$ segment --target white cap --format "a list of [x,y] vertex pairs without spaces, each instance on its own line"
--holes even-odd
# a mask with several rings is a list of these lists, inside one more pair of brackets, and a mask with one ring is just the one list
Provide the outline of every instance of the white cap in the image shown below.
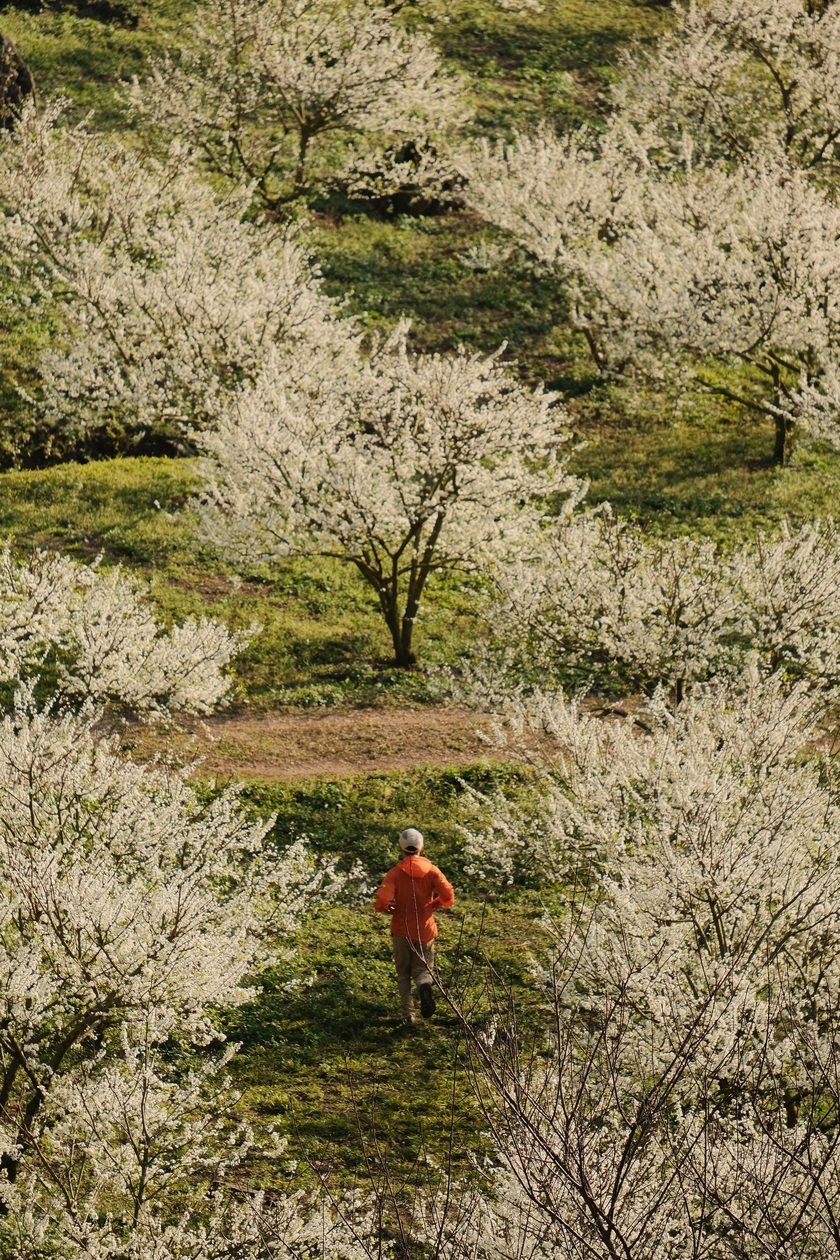
[[422,850],[424,842],[422,834],[416,828],[407,828],[401,832],[398,842],[401,850],[405,853],[419,854]]

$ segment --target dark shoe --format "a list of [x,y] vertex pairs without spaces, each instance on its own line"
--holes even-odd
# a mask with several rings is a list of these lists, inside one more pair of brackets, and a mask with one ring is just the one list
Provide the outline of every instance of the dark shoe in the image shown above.
[[424,1018],[428,1018],[435,1012],[436,1006],[431,984],[426,983],[419,986],[419,990],[421,1007],[421,1013]]

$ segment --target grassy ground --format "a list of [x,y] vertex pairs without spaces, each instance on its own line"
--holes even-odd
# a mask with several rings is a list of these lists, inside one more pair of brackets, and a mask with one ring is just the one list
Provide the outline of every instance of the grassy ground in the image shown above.
[[[195,520],[184,506],[197,485],[189,461],[139,458],[0,474],[0,533],[12,539],[21,553],[34,546],[62,550],[86,562],[101,554],[107,563],[124,565],[140,572],[159,611],[168,621],[209,614],[236,628],[260,627],[236,664],[236,701],[260,710],[288,705],[419,703],[428,698],[423,675],[392,668],[387,634],[372,592],[352,567],[326,560],[290,560],[267,573],[259,568],[239,573],[199,547]],[[426,663],[452,661],[474,633],[474,599],[456,583],[439,582],[431,587],[428,611],[418,624],[418,643]]]
[[[351,567],[324,560],[289,560],[269,573],[260,570],[238,573],[201,549],[186,502],[196,483],[188,460],[130,459],[0,474],[0,530],[23,553],[32,546],[60,549],[86,561],[101,553],[107,563],[122,564],[139,572],[164,619],[211,615],[238,629],[256,623],[261,627],[237,663],[234,705],[264,711],[279,707],[348,704],[387,706],[427,703],[431,697],[423,673],[392,668],[387,636],[370,590]],[[619,511],[637,516],[647,527],[664,532],[705,531],[727,544],[739,543],[750,530],[772,528],[783,516],[797,522],[811,515],[831,515],[840,494],[840,461],[834,456],[802,451],[789,469],[777,470],[765,459],[769,433],[764,427],[714,418],[703,426],[685,422],[655,423],[648,428],[592,426],[589,444],[573,459],[576,470],[591,479],[590,501],[610,500]],[[417,628],[417,645],[422,665],[453,664],[482,631],[481,602],[455,582],[431,585],[427,606]]]
[[[324,560],[289,560],[269,573],[259,569],[237,573],[201,548],[186,503],[196,484],[189,461],[160,459],[129,459],[0,474],[0,530],[23,553],[32,546],[60,549],[87,561],[102,553],[106,561],[139,571],[164,619],[211,615],[238,629],[256,623],[261,627],[237,663],[234,704],[262,711],[279,707],[348,704],[387,706],[426,703],[431,699],[423,672],[401,671],[390,666],[389,643],[371,592],[352,567]],[[649,528],[666,533],[705,532],[732,546],[755,529],[772,529],[783,516],[797,522],[814,515],[831,515],[840,494],[840,462],[835,455],[801,451],[789,469],[774,469],[765,456],[771,433],[766,427],[717,417],[703,425],[682,421],[655,422],[646,427],[592,424],[588,445],[574,457],[573,468],[591,480],[590,501],[610,500],[619,511],[636,516]],[[455,582],[432,584],[427,605],[417,629],[417,645],[422,665],[453,664],[482,631],[481,600]]]
[[[590,119],[602,104],[604,93],[619,70],[622,49],[633,39],[651,40],[669,20],[665,5],[641,0],[545,0],[543,13],[506,11],[493,0],[453,0],[438,8],[444,20],[435,22],[435,40],[449,68],[464,78],[477,129],[493,136],[506,129],[539,124],[547,117],[566,127]],[[110,0],[111,19],[102,21],[96,14],[107,15],[106,0],[36,6],[10,4],[0,9],[0,28],[17,43],[33,71],[41,96],[67,96],[79,112],[94,109],[100,127],[123,126],[126,116],[113,90],[134,75],[142,77],[149,57],[181,46],[189,37],[188,20],[194,6],[189,0]]]
[[[297,935],[297,957],[279,964],[262,977],[263,993],[257,1002],[237,1014],[228,1032],[244,1045],[237,1077],[250,1118],[259,1126],[276,1123],[289,1139],[287,1158],[301,1162],[294,1179],[306,1183],[313,1177],[308,1160],[322,1170],[339,1161],[347,1176],[361,1170],[364,1152],[356,1111],[367,1117],[375,1110],[377,1130],[395,1175],[408,1176],[424,1151],[439,1164],[452,1138],[454,1167],[463,1173],[471,1155],[481,1155],[480,1120],[464,1080],[457,1021],[443,1001],[434,1019],[414,1032],[402,1029],[385,917],[373,913],[367,897],[356,904],[328,908],[312,917]],[[486,985],[489,965],[522,1005],[524,1029],[531,1026],[535,1000],[530,981],[530,959],[543,952],[547,940],[539,919],[556,898],[553,890],[507,890],[484,886],[467,875],[458,819],[466,818],[464,782],[483,792],[501,788],[518,796],[534,791],[526,774],[511,768],[479,766],[456,771],[430,771],[282,785],[253,783],[246,794],[258,809],[276,809],[275,841],[282,846],[293,835],[306,835],[315,851],[337,855],[345,867],[359,861],[372,888],[396,856],[395,836],[406,825],[423,825],[429,855],[455,883],[458,899],[452,915],[440,915],[439,962],[441,980],[453,991],[465,988],[478,1020],[488,1016]],[[282,1166],[262,1170],[270,1185],[285,1173]],[[288,988],[292,975],[305,977],[303,985]]]
[[667,27],[667,6],[638,0],[544,0],[542,13],[506,10],[485,0],[458,0],[447,8],[448,20],[436,35],[442,52],[453,67],[468,76],[477,112],[476,128],[494,137],[517,128],[537,126],[548,119],[564,128],[590,121],[603,105],[604,96],[619,70],[623,50],[634,40],[649,41]]

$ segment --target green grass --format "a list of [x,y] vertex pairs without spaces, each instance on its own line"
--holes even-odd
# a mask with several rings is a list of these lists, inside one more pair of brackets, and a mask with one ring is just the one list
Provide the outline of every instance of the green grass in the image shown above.
[[[198,545],[194,519],[183,509],[196,484],[190,460],[135,458],[0,474],[0,530],[22,554],[32,547],[58,549],[86,561],[102,553],[106,563],[124,565],[140,573],[165,621],[211,614],[235,629],[258,623],[261,629],[236,662],[234,704],[260,710],[345,704],[386,706],[427,703],[431,698],[423,672],[393,669],[388,638],[370,589],[351,566],[320,559],[287,560],[269,572],[259,568],[238,573]],[[661,533],[704,532],[734,546],[757,529],[773,529],[783,517],[797,523],[816,515],[831,515],[840,496],[840,458],[835,454],[801,450],[787,470],[776,469],[766,459],[771,437],[768,427],[712,415],[705,424],[667,419],[622,428],[589,418],[589,444],[571,459],[574,470],[591,480],[589,502],[610,501],[619,512],[636,517],[645,527]],[[427,604],[416,631],[421,664],[453,663],[482,634],[481,601],[456,581],[431,583]]]
[[[344,703],[384,705],[424,703],[430,700],[423,674],[393,668],[388,637],[373,593],[354,568],[329,559],[288,560],[267,571],[259,566],[238,572],[199,546],[195,520],[184,506],[197,485],[190,461],[159,458],[128,458],[89,464],[64,464],[51,469],[0,473],[0,534],[11,539],[21,555],[34,547],[61,551],[87,562],[101,554],[107,564],[122,564],[140,573],[149,586],[153,602],[166,621],[210,614],[236,629],[258,624],[261,629],[236,661],[234,702],[259,709]],[[418,648],[425,663],[452,661],[475,634],[475,597],[457,582],[439,580],[430,584],[428,605],[417,627]]]
[[[258,1128],[274,1123],[290,1139],[286,1157],[302,1162],[295,1179],[311,1181],[308,1159],[322,1169],[337,1161],[345,1181],[362,1173],[363,1149],[355,1110],[367,1118],[375,1111],[377,1129],[395,1176],[408,1176],[423,1152],[439,1163],[446,1155],[452,1126],[454,1168],[466,1173],[470,1154],[481,1154],[480,1120],[464,1078],[457,1020],[443,1001],[435,1018],[414,1033],[402,1030],[386,917],[374,913],[367,894],[352,904],[325,909],[311,918],[296,936],[297,957],[271,968],[261,979],[260,999],[235,1015],[227,1032],[244,1046],[236,1073],[248,1113]],[[514,768],[481,766],[457,772],[431,771],[282,785],[253,784],[246,794],[256,808],[278,811],[274,834],[281,849],[291,836],[305,834],[316,852],[337,856],[345,868],[358,861],[373,888],[396,858],[395,837],[406,824],[423,828],[427,853],[456,884],[456,906],[453,914],[439,916],[438,962],[441,979],[450,990],[466,987],[478,1021],[489,1013],[485,984],[490,966],[522,1005],[525,1028],[532,1027],[536,997],[530,974],[530,959],[545,947],[546,936],[538,921],[556,893],[483,888],[465,874],[463,844],[456,825],[462,814],[465,781],[482,791],[502,788],[522,798],[533,791],[528,774]],[[267,1186],[286,1176],[283,1165],[260,1169]],[[291,977],[303,974],[306,983],[288,988]]]
[[667,6],[638,0],[544,0],[543,13],[505,11],[498,4],[477,0],[464,0],[447,6],[448,21],[437,28],[436,39],[446,61],[467,78],[476,110],[475,129],[492,137],[518,128],[538,126],[546,120],[566,129],[590,121],[604,109],[607,90],[618,73],[622,52],[632,40],[650,41],[666,28],[669,18]]
[[475,272],[461,258],[477,240],[498,241],[501,236],[467,213],[420,220],[400,217],[389,223],[358,216],[315,228],[309,234],[330,295],[346,297],[346,310],[369,328],[392,328],[402,316],[412,319],[412,345],[419,350],[447,353],[462,345],[473,351],[491,352],[508,342],[507,358],[515,358],[522,376],[532,381],[544,380],[552,387],[579,388],[595,379],[578,341],[565,335],[566,301],[553,280],[536,278],[522,263],[514,261],[493,272]]
[[120,98],[121,84],[145,73],[149,58],[177,45],[184,21],[193,6],[181,0],[165,0],[165,3],[140,4],[141,20],[134,30],[116,20],[106,21],[87,15],[84,5],[48,8],[35,12],[9,5],[0,10],[0,29],[14,41],[32,70],[40,98],[62,97],[70,101],[72,118],[79,119],[94,111],[93,125],[106,130],[125,129],[127,120],[126,110]]
[[584,431],[590,444],[572,460],[573,469],[590,480],[589,502],[609,501],[620,514],[634,517],[649,531],[673,535],[687,533],[708,535],[728,545],[738,545],[758,531],[773,530],[784,518],[796,525],[813,518],[837,515],[840,498],[840,457],[834,452],[800,448],[787,469],[775,468],[769,457],[773,442],[772,426],[750,420],[721,418],[712,414],[706,422],[667,421],[648,429],[606,426]]

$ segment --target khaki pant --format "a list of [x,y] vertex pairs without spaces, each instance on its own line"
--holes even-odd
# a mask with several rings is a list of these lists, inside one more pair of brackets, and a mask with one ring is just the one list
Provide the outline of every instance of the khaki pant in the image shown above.
[[435,947],[434,941],[426,943],[411,940],[394,934],[391,938],[403,1018],[413,1017],[412,979],[416,986],[433,983],[432,973]]

